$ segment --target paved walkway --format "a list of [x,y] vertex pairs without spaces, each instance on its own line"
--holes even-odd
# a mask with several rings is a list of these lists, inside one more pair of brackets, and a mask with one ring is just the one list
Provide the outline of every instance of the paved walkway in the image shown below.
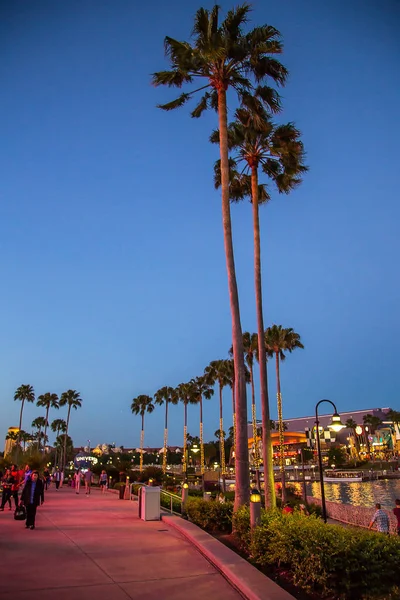
[[101,598],[112,600],[140,599],[145,600],[211,600],[238,600],[242,597],[198,551],[171,528],[161,522],[143,522],[137,518],[137,502],[121,501],[116,495],[108,493],[102,496],[96,488],[88,498],[83,492],[78,496],[70,489],[64,488],[57,492],[52,489],[46,493],[45,504],[39,508],[35,530],[26,530],[23,522],[13,520],[13,512],[0,513],[0,600],[89,600]]

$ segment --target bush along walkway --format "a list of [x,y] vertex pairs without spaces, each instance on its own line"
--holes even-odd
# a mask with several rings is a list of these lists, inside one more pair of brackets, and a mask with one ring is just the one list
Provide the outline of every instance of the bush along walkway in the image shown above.
[[287,516],[278,510],[262,512],[261,524],[251,532],[249,509],[244,507],[234,514],[232,503],[205,502],[199,499],[189,499],[186,508],[188,519],[211,533],[234,531],[235,539],[248,560],[263,570],[278,569],[300,590],[309,594],[311,598],[335,600],[400,600],[400,537],[324,524],[316,515],[306,516],[296,512]]

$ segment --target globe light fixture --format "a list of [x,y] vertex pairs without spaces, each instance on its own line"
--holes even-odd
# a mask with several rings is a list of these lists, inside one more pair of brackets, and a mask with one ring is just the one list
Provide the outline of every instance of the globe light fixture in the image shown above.
[[332,416],[332,420],[330,424],[328,425],[329,429],[333,430],[334,432],[338,432],[342,430],[345,426],[341,421],[340,415],[339,415],[336,410],[335,412]]

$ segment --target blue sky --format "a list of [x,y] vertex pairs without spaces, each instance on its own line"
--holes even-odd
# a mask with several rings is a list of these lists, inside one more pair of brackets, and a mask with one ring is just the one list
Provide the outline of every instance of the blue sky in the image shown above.
[[[230,344],[230,317],[223,246],[220,195],[212,187],[212,167],[218,151],[207,142],[210,131],[217,125],[215,114],[191,121],[186,108],[167,114],[156,109],[156,104],[173,98],[172,91],[150,87],[150,73],[164,68],[163,36],[187,39],[199,0],[143,3],[97,0],[58,2],[2,2],[0,21],[1,80],[0,279],[2,287],[0,298],[0,440],[9,425],[17,425],[19,405],[13,402],[14,390],[22,383],[32,383],[37,393],[79,389],[84,407],[72,415],[71,434],[76,444],[110,442],[132,446],[139,444],[139,419],[130,414],[131,399],[141,393],[152,394],[162,385],[175,385],[201,373],[210,360],[225,357]],[[377,406],[400,408],[396,373],[400,291],[398,272],[399,243],[398,162],[400,87],[399,5],[395,1],[345,0],[266,3],[254,2],[253,24],[270,23],[282,32],[286,48],[282,59],[292,75],[283,93],[284,111],[279,120],[294,120],[302,131],[310,171],[300,189],[288,197],[276,197],[261,211],[265,320],[292,327],[301,334],[306,350],[293,353],[282,367],[284,417],[311,414],[317,400],[328,396],[343,410]],[[250,204],[232,207],[235,248],[243,330],[255,330]],[[162,445],[163,411],[159,409],[147,419],[146,444]],[[205,434],[209,439],[218,426],[217,398],[207,403]],[[170,443],[181,443],[182,406],[171,410]],[[29,405],[23,422],[26,429],[41,410]],[[270,371],[271,412],[276,415],[274,372]],[[189,414],[189,432],[198,433],[197,409]],[[225,394],[225,416],[230,425],[229,394]]]

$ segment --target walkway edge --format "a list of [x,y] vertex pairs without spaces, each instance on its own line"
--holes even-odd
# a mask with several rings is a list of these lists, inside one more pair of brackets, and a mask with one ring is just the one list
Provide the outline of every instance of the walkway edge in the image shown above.
[[196,547],[202,555],[206,557],[213,566],[218,569],[228,582],[242,594],[246,600],[295,600],[293,596],[281,588],[273,581],[259,571],[251,564],[206,532],[194,524],[181,518],[162,514],[162,521],[174,528]]

